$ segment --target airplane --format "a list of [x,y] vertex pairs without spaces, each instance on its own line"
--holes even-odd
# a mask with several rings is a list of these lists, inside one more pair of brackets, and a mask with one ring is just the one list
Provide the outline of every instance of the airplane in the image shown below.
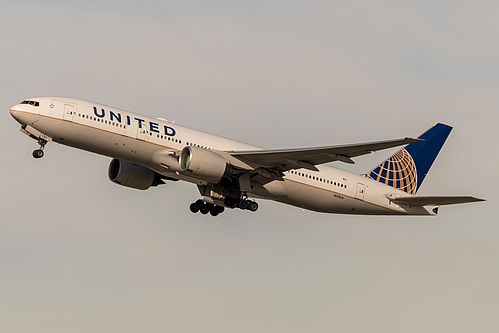
[[[178,125],[163,118],[151,118],[116,108],[80,99],[60,97],[37,97],[25,100],[11,108],[10,113],[21,126],[21,131],[38,142],[40,148],[33,151],[33,157],[40,158],[44,156],[44,148],[49,141],[107,156],[112,158],[108,170],[108,178],[116,184],[140,190],[144,190],[172,181],[182,180],[197,185],[201,198],[189,205],[191,212],[216,216],[228,209],[239,209],[255,212],[259,207],[255,199],[267,199],[317,212],[368,215],[437,215],[439,207],[445,205],[484,201],[474,196],[416,196],[417,192],[453,127],[440,123],[435,125],[417,138],[408,137],[399,139],[353,144],[293,149],[266,149]],[[366,174],[356,174],[323,164],[334,162],[353,164],[353,158],[373,152],[403,145],[405,146]]]

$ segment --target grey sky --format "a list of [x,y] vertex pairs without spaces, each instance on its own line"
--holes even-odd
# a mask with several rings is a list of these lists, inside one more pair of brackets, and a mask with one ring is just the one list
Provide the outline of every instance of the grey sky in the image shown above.
[[[499,86],[498,3],[487,1],[378,1],[271,1],[212,2],[120,1],[3,1],[0,13],[0,74],[1,132],[5,143],[1,167],[0,280],[0,331],[7,332],[169,331],[174,332],[443,332],[496,332],[499,307],[499,228],[497,222],[497,155],[495,146]],[[107,180],[108,158],[54,144],[47,146],[45,159],[35,161],[30,154],[37,144],[23,135],[7,111],[24,98],[39,95],[60,95],[88,99],[156,117],[164,117],[184,125],[266,147],[279,148],[350,143],[418,135],[438,121],[455,127],[419,193],[425,195],[475,195],[488,199],[485,203],[442,208],[437,218],[359,217],[313,213],[261,200],[258,214],[230,211],[215,219],[189,213],[187,205],[199,197],[196,187],[175,182],[143,192],[120,187]],[[356,159],[356,166],[338,165],[357,172],[366,172],[392,152],[383,152]]]

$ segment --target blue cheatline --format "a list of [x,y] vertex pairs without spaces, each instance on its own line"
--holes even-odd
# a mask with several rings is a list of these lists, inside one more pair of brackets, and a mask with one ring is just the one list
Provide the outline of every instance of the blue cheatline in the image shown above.
[[453,127],[440,123],[438,123],[423,134],[418,138],[425,140],[410,144],[393,155],[367,174],[367,177],[382,183],[404,191],[411,194],[416,194],[433,163],[451,131]]

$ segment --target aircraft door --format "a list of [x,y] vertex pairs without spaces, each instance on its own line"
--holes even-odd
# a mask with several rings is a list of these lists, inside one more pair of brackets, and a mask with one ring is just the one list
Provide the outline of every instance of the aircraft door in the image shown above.
[[137,132],[137,139],[145,141],[146,140],[146,136],[148,131],[147,132],[147,127],[145,123],[142,123],[142,127],[139,127],[138,125]]
[[361,183],[357,183],[357,186],[356,199],[362,200],[364,199],[365,189],[365,185]]
[[73,121],[75,112],[75,108],[74,105],[66,104],[64,104],[64,108],[63,119],[69,121]]

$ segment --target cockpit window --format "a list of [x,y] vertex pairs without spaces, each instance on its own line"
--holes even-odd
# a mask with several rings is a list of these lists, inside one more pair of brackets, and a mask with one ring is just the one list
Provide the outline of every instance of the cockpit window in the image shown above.
[[39,102],[37,101],[28,100],[24,100],[21,104],[27,104],[37,107],[39,106]]

